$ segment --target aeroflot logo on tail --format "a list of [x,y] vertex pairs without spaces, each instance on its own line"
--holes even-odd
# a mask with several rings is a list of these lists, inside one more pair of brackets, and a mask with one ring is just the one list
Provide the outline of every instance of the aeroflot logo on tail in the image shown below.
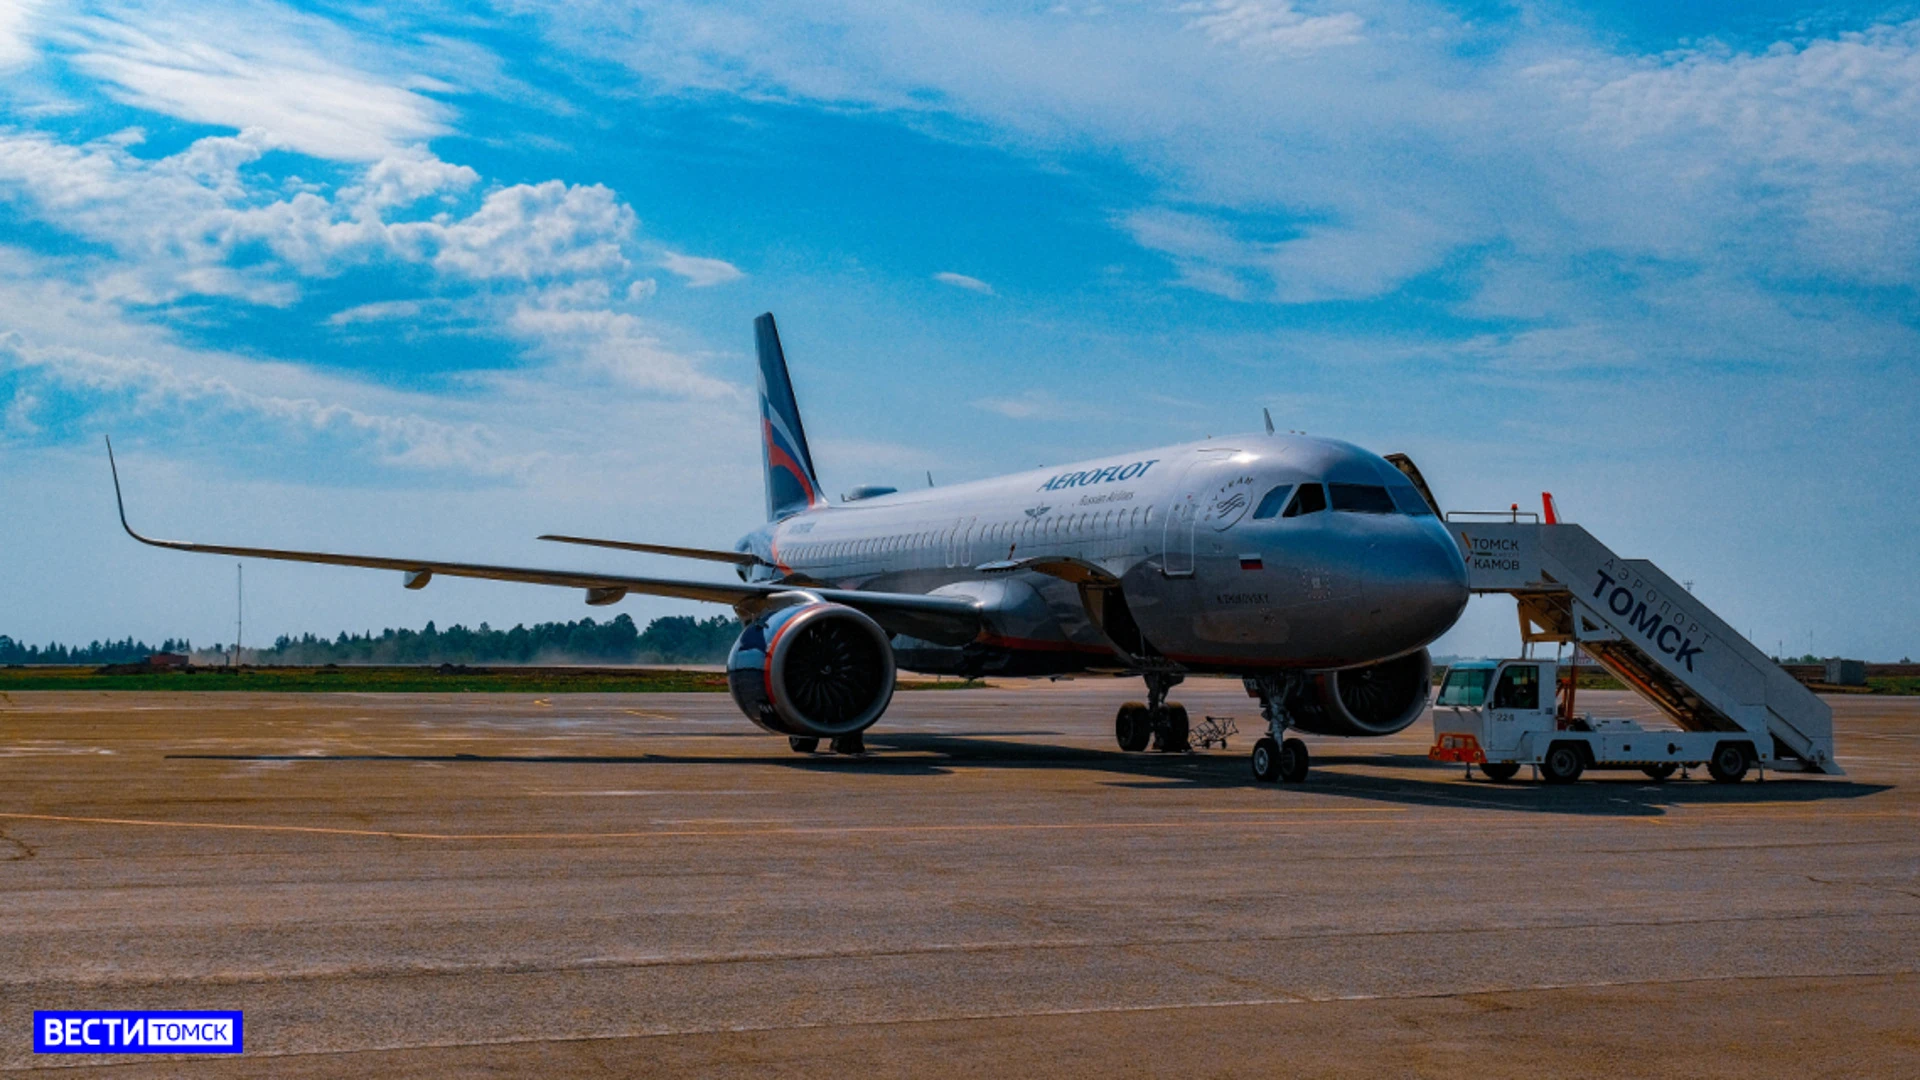
[[1124,465],[1110,466],[1106,468],[1055,475],[1037,489],[1043,491],[1082,486],[1101,483],[1131,480],[1143,475],[1159,459],[1151,459]]
[[204,1053],[241,1053],[243,1049],[243,1014],[239,1011],[35,1011],[34,1016],[34,1051],[43,1054]]

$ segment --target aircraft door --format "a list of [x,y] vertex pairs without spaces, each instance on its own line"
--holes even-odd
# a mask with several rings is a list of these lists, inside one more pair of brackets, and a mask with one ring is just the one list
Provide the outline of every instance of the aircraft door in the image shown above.
[[1507,664],[1501,670],[1487,702],[1487,728],[1490,749],[1509,751],[1515,749],[1522,736],[1540,727],[1541,709],[1540,665],[1536,664]]
[[1195,572],[1196,527],[1204,509],[1199,492],[1207,486],[1200,480],[1215,466],[1225,462],[1236,450],[1204,448],[1181,469],[1170,489],[1168,510],[1162,521],[1161,545],[1163,574],[1168,577],[1189,577]]
[[1163,521],[1163,573],[1170,577],[1190,576],[1195,570],[1194,548],[1197,513],[1197,497],[1191,493],[1178,493]]

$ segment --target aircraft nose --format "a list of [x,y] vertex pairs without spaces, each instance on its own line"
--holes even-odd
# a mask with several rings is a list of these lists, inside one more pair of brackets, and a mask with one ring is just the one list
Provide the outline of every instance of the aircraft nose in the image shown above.
[[1380,597],[1388,603],[1383,615],[1407,648],[1425,644],[1451,628],[1463,610],[1469,595],[1467,571],[1457,546],[1443,532],[1424,530],[1419,536],[1405,538],[1392,559],[1382,560],[1378,567],[1384,588]]

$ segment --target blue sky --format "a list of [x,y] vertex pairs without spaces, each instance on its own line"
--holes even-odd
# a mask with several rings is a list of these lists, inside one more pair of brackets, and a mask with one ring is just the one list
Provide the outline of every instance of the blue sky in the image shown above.
[[[942,482],[1256,427],[1264,405],[1281,425],[1414,454],[1451,508],[1533,504],[1542,489],[1624,555],[1653,558],[1766,647],[1889,658],[1920,652],[1916,279],[1920,272],[1920,22],[1911,8],[1794,5],[1462,4],[1216,0],[1016,6],[945,3],[352,5],[0,3],[0,632],[36,641],[128,634],[231,640],[232,564],[137,548],[116,533],[99,434],[116,436],[136,523],[162,536],[529,563],[703,573],[649,558],[557,549],[531,539],[544,530],[723,545],[756,522],[760,482],[751,419],[750,318],[777,312],[825,484]],[[383,573],[250,564],[247,636],[486,620],[497,625],[586,614],[572,592],[455,581],[408,593]],[[1478,600],[1442,651],[1504,653],[1515,647],[1510,603]],[[636,618],[700,608],[629,600]]]

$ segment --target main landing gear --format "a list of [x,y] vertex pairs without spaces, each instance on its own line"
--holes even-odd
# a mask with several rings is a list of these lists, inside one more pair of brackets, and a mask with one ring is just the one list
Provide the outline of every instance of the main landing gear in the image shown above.
[[[830,748],[833,753],[841,755],[860,755],[865,753],[863,734],[859,732],[836,737],[830,740]],[[821,740],[816,737],[789,736],[789,745],[794,752],[802,754],[812,754],[818,751]]]
[[1283,781],[1289,783],[1302,783],[1310,768],[1310,753],[1303,741],[1285,734],[1291,725],[1284,705],[1288,684],[1285,677],[1261,676],[1247,679],[1248,688],[1260,698],[1262,715],[1267,720],[1269,732],[1255,743],[1250,760],[1253,777],[1260,782]]
[[1151,742],[1154,750],[1166,753],[1183,753],[1189,749],[1190,718],[1183,705],[1166,703],[1166,698],[1172,687],[1184,679],[1180,674],[1150,673],[1145,676],[1149,699],[1147,703],[1129,702],[1121,706],[1116,716],[1115,727],[1116,740],[1123,751],[1138,752],[1146,750]]

